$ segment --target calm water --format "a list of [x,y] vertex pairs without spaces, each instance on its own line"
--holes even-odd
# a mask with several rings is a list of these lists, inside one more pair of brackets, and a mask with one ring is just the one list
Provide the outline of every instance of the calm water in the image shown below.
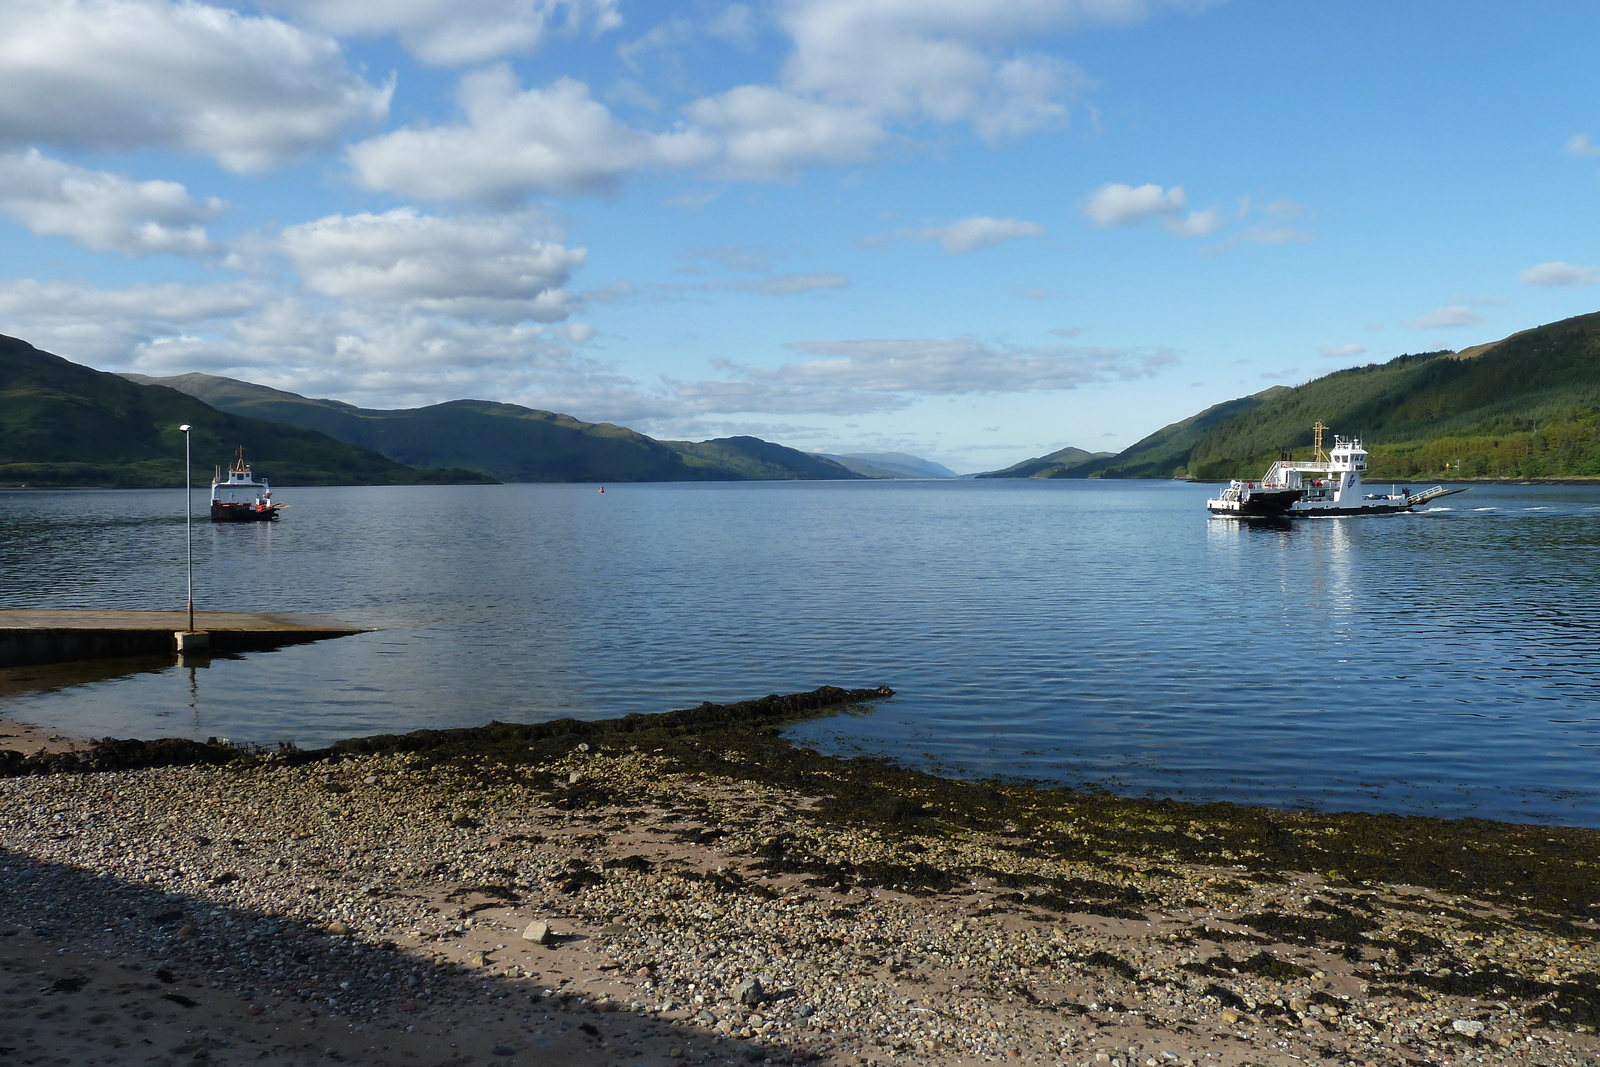
[[[539,486],[283,489],[291,508],[277,525],[196,525],[197,597],[203,609],[325,612],[383,628],[377,633],[181,668],[155,661],[134,672],[32,693],[0,678],[0,714],[94,735],[184,735],[311,744],[370,732],[660,710],[831,685],[892,685],[901,694],[869,715],[803,725],[794,734],[833,751],[877,751],[970,774],[1017,774],[1129,791],[1294,805],[1451,813],[1600,826],[1600,682],[1600,489],[1552,487],[1476,488],[1423,515],[1314,521],[1279,530],[1205,518],[1206,487],[1173,483],[973,482],[748,484]],[[181,495],[175,492],[0,492],[0,603],[8,607],[180,608],[183,590]]]

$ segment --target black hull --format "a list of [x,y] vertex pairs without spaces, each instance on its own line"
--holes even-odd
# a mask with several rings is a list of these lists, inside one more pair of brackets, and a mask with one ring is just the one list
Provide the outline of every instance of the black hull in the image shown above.
[[214,522],[239,522],[272,521],[277,519],[281,505],[273,505],[260,509],[247,505],[212,505],[209,518]]
[[1413,511],[1413,504],[1403,504],[1347,508],[1325,508],[1289,511],[1288,515],[1298,518],[1341,517],[1364,515],[1386,515]]
[[1249,490],[1249,496],[1237,509],[1208,508],[1214,515],[1237,518],[1271,518],[1292,514],[1291,507],[1306,494],[1303,489],[1288,489],[1284,490]]

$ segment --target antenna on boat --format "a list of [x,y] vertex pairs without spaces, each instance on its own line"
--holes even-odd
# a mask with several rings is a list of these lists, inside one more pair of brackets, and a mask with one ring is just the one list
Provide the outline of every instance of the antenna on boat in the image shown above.
[[1326,426],[1319,420],[1313,427],[1315,435],[1314,440],[1315,462],[1328,463],[1328,458],[1323,448],[1323,433],[1330,428]]

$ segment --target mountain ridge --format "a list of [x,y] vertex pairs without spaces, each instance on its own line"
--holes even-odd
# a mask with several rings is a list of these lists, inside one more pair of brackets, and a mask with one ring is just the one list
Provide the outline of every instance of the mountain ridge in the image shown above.
[[164,378],[125,374],[130,380],[175,388],[230,413],[257,417],[314,430],[405,463],[466,468],[508,482],[603,482],[816,479],[856,479],[863,476],[834,461],[753,437],[737,436],[702,442],[661,441],[614,423],[587,423],[570,415],[493,401],[454,400],[418,408],[369,409],[334,400],[315,398],[221,376],[192,373]]
[[242,446],[250,459],[277,484],[415,484],[421,482],[483,482],[484,476],[464,471],[418,470],[316,432],[222,412],[187,394],[161,386],[141,384],[73,362],[16,338],[0,335],[0,483],[46,486],[159,487],[183,485],[185,444],[179,424],[192,425],[194,467],[203,473]]

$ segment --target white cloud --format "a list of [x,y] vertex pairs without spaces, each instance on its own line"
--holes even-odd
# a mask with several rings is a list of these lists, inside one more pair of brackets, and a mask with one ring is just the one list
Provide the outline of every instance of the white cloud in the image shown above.
[[461,397],[491,398],[595,418],[638,419],[661,413],[661,405],[638,389],[637,384],[598,361],[576,356],[565,341],[571,334],[536,324],[492,324],[413,314],[374,316],[344,310],[329,312],[296,300],[281,300],[203,336],[191,335],[135,347],[130,369],[161,376],[199,369],[310,395],[328,396],[372,407],[418,406]]
[[1484,322],[1486,317],[1461,303],[1438,308],[1413,320],[1400,322],[1400,325],[1413,329],[1440,329],[1474,325]]
[[1322,347],[1318,353],[1323,357],[1328,358],[1341,359],[1363,354],[1367,351],[1364,346],[1357,343],[1347,343]]
[[379,215],[332,216],[286,229],[282,238],[283,250],[310,291],[368,307],[387,305],[458,318],[502,323],[559,321],[569,315],[572,298],[564,286],[585,261],[586,251],[532,238],[518,217],[442,218],[418,214],[414,209],[398,209]]
[[[654,169],[704,167],[724,179],[757,181],[785,178],[812,162],[844,165],[868,161],[899,133],[891,128],[921,123],[966,124],[991,144],[1066,121],[1068,104],[1089,81],[1078,67],[1056,56],[1015,50],[1017,44],[1086,24],[1138,21],[1160,6],[1198,8],[1196,0],[776,0],[775,23],[789,34],[794,47],[775,83],[742,85],[686,103],[683,123],[661,133],[636,129],[616,120],[583,83],[564,77],[543,88],[524,90],[508,66],[473,72],[462,79],[458,93],[463,121],[440,126],[417,125],[367,140],[348,150],[357,181],[370,189],[440,200],[508,204],[536,193],[587,195],[610,193],[633,174]],[[387,25],[443,10],[444,0],[411,0],[392,11],[361,0],[276,0],[318,11],[334,9]],[[701,31],[688,20],[674,16],[621,48],[623,63],[634,63],[646,50],[673,47]],[[747,45],[755,29],[750,6],[726,5],[704,25],[704,31]],[[554,11],[558,0],[463,0],[468,14],[514,6]],[[1177,232],[1204,233],[1214,224],[1205,212],[1168,222]],[[610,26],[611,0],[590,0],[584,25]],[[655,106],[660,102],[625,80],[616,83],[617,97]]]
[[845,287],[849,284],[847,276],[839,273],[820,273],[777,276],[755,284],[754,289],[758,292],[769,295],[796,295],[812,292],[837,289]]
[[1084,209],[1084,213],[1096,226],[1109,227],[1139,223],[1154,218],[1171,218],[1186,206],[1186,196],[1181,185],[1165,190],[1152,182],[1136,187],[1121,183],[1109,183],[1100,187],[1090,199]]
[[103,290],[83,283],[0,281],[0,332],[22,337],[43,349],[102,368],[165,375],[199,371],[225,375],[314,396],[329,396],[375,407],[412,406],[463,397],[486,397],[600,418],[634,421],[672,415],[671,400],[650,394],[606,364],[574,355],[570,347],[594,336],[585,323],[552,328],[541,324],[471,321],[395,308],[367,308],[350,304],[324,306],[243,282],[224,286],[143,285]]
[[12,0],[0,5],[0,145],[48,144],[76,148],[124,150],[153,146],[202,152],[234,172],[260,171],[309,150],[329,146],[344,127],[386,115],[391,89],[374,86],[348,72],[336,41],[297,29],[277,19],[249,16],[199,3],[161,0]]
[[955,254],[986,248],[1014,239],[1041,236],[1045,229],[1035,223],[1009,218],[1000,219],[984,216],[976,216],[955,221],[944,226],[902,231],[901,236],[914,240],[939,242],[946,253]]
[[1600,269],[1594,266],[1572,264],[1555,261],[1540,264],[1519,272],[1522,284],[1537,287],[1574,287],[1600,284]]
[[343,36],[396,35],[405,48],[427,64],[457,66],[534,52],[551,32],[570,34],[586,31],[598,34],[621,25],[617,0],[388,0],[265,0],[264,6],[290,14],[328,32]]
[[1064,346],[1033,347],[991,346],[971,337],[921,340],[838,340],[802,342],[789,347],[816,358],[772,368],[734,367],[735,380],[670,383],[672,399],[680,413],[861,413],[906,407],[916,397],[1063,390],[1097,381],[1143,377],[1176,360],[1168,351],[1137,352]]
[[644,134],[616,121],[606,107],[592,98],[586,85],[569,78],[560,78],[545,89],[522,90],[510,67],[503,64],[464,76],[457,95],[466,121],[457,125],[421,126],[399,130],[354,145],[347,152],[358,182],[368,188],[433,199],[498,204],[516,203],[531,193],[598,194],[612,191],[631,173],[655,167],[680,167],[708,161],[717,148],[705,135],[686,129],[666,134]]
[[243,283],[218,286],[176,284],[144,284],[106,290],[83,282],[12,280],[0,282],[0,333],[21,337],[40,347],[71,359],[120,362],[137,345],[185,333],[202,326],[228,320],[255,309],[264,295],[258,287]]
[[785,176],[806,162],[854,163],[867,160],[886,135],[878,120],[862,108],[818,103],[770,86],[747,85],[692,102],[685,110],[689,118],[703,130],[714,133],[720,143],[721,168],[730,178],[761,180]]
[[1167,229],[1180,236],[1204,236],[1216,231],[1222,224],[1221,213],[1214,209],[1208,209],[1203,211],[1190,212],[1185,218],[1172,217],[1166,221]]
[[1592,142],[1588,133],[1579,133],[1569,138],[1565,145],[1565,149],[1569,154],[1584,158],[1600,157],[1600,146]]
[[198,255],[215,250],[202,224],[218,215],[224,204],[219,200],[196,201],[182,185],[167,181],[137,182],[120,175],[86,169],[43,156],[36,149],[23,153],[0,155],[0,207],[35,234],[64,236],[85,247],[97,251],[117,251],[132,255],[163,253]]
[[911,121],[966,122],[991,142],[1065,121],[1068,105],[1089,80],[1077,66],[1051,56],[1010,51],[1016,43],[1091,23],[1136,22],[1159,4],[1138,0],[835,0],[790,0],[780,7],[780,24],[790,33],[795,47],[783,74],[786,87],[834,102],[865,106],[875,113]]

